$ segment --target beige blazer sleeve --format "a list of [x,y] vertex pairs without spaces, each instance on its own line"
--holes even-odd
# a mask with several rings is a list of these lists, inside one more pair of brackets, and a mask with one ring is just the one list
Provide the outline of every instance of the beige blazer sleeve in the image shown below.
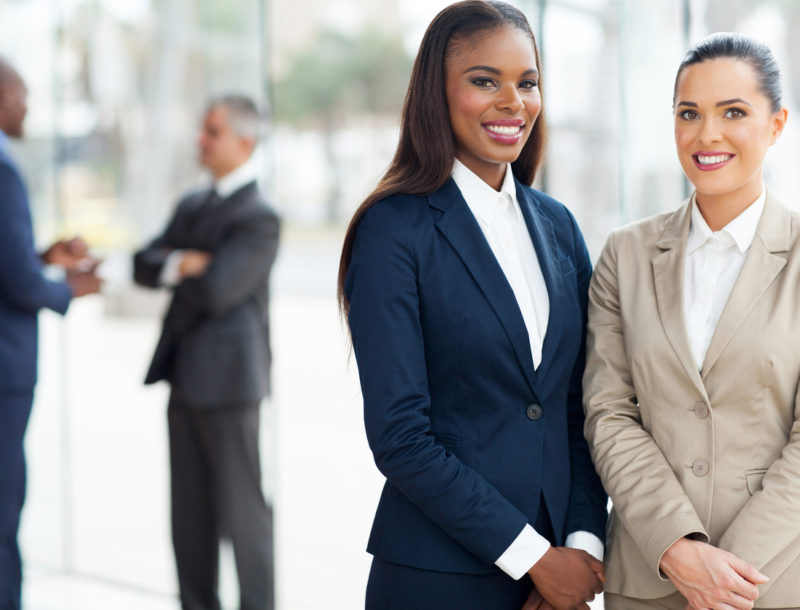
[[591,324],[587,340],[587,365],[584,378],[586,415],[585,432],[597,469],[612,500],[616,515],[627,531],[632,534],[652,573],[665,580],[659,569],[662,554],[679,538],[693,533],[708,541],[703,524],[664,455],[643,423],[632,378],[620,305],[617,258],[616,235],[611,234],[596,266],[589,293],[589,313]]

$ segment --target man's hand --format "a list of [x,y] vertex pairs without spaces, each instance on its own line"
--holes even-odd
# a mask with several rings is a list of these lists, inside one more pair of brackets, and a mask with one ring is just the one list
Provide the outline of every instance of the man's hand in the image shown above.
[[592,601],[596,594],[603,592],[604,573],[603,564],[583,550],[561,547],[551,547],[545,554],[528,572],[544,602],[556,610],[589,610],[588,601]]
[[187,249],[182,251],[181,260],[178,269],[179,274],[181,278],[197,277],[205,273],[206,269],[211,262],[212,258],[211,254],[207,252],[198,250]]
[[78,236],[68,240],[60,240],[52,244],[41,256],[42,261],[46,264],[53,265],[58,265],[68,270],[75,270],[88,264],[90,265],[93,261],[89,254],[89,248],[85,241]]
[[767,582],[768,578],[759,572],[754,567],[730,553],[703,542],[680,538],[663,555],[660,567],[686,599],[690,608],[718,610],[750,610],[760,594],[757,585]]
[[86,271],[68,271],[66,281],[70,288],[74,297],[81,297],[90,294],[99,293],[102,283],[95,272],[96,265],[94,265]]

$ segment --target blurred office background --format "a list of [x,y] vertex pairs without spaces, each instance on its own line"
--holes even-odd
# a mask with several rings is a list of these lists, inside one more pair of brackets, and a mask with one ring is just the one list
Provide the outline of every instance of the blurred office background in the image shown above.
[[[179,194],[205,179],[195,163],[195,141],[204,102],[211,94],[234,90],[252,95],[269,110],[271,133],[259,150],[263,187],[285,219],[282,247],[273,279],[274,395],[263,419],[265,486],[275,502],[278,599],[280,610],[360,608],[369,564],[364,548],[381,483],[364,439],[355,366],[337,315],[334,297],[338,250],[346,221],[386,168],[396,144],[398,119],[412,58],[427,23],[447,2],[440,0],[0,0],[0,52],[19,68],[30,89],[26,140],[13,145],[30,187],[37,238],[41,243],[80,232],[105,259],[106,293],[75,303],[65,321],[43,313],[39,387],[28,437],[29,491],[21,538],[26,561],[26,609],[177,608],[170,541],[165,412],[167,387],[140,385],[158,333],[165,295],[134,289],[129,278],[129,254],[163,227]],[[673,146],[671,104],[674,73],[688,44],[711,31],[734,30],[754,35],[771,45],[784,70],[789,126],[769,157],[767,183],[791,206],[800,198],[796,101],[800,89],[800,2],[778,0],[517,0],[536,30],[544,62],[543,85],[550,135],[549,153],[538,185],[574,210],[595,258],[609,230],[624,222],[676,207],[687,192]],[[226,608],[237,605],[229,553],[225,553],[222,586]]]

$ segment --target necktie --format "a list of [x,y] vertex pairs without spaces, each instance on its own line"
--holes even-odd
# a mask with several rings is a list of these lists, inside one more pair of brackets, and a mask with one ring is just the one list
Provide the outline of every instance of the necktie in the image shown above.
[[208,214],[221,200],[221,199],[214,189],[211,188],[207,196],[197,208],[191,212],[188,221],[189,232],[196,238],[198,237],[199,229],[203,224],[203,220]]

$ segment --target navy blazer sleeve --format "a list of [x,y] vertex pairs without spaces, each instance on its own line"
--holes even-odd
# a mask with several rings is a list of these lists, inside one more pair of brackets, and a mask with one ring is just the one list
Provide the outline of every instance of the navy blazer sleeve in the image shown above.
[[0,292],[4,301],[14,308],[27,313],[35,313],[44,306],[61,314],[66,313],[72,294],[70,288],[64,283],[50,281],[42,275],[42,264],[34,245],[32,225],[26,190],[21,177],[14,167],[0,161]]
[[423,512],[451,537],[488,564],[493,564],[518,535],[527,522],[527,517],[479,473],[463,464],[454,454],[435,442],[428,413],[431,406],[418,289],[418,275],[426,271],[418,267],[416,237],[401,205],[393,206],[379,203],[368,210],[358,227],[345,289],[350,304],[349,323],[360,375],[367,437],[379,470]]
[[[583,431],[585,421],[582,396],[582,379],[585,366],[585,330],[580,352],[574,367],[570,382],[567,409],[568,430],[571,464],[571,492],[565,532],[587,531],[597,536],[601,541],[605,540],[607,513],[606,508],[608,497],[596,472]],[[572,229],[577,274],[578,290],[584,330],[587,323],[588,289],[592,274],[590,257],[581,233],[572,215],[568,214]]]

